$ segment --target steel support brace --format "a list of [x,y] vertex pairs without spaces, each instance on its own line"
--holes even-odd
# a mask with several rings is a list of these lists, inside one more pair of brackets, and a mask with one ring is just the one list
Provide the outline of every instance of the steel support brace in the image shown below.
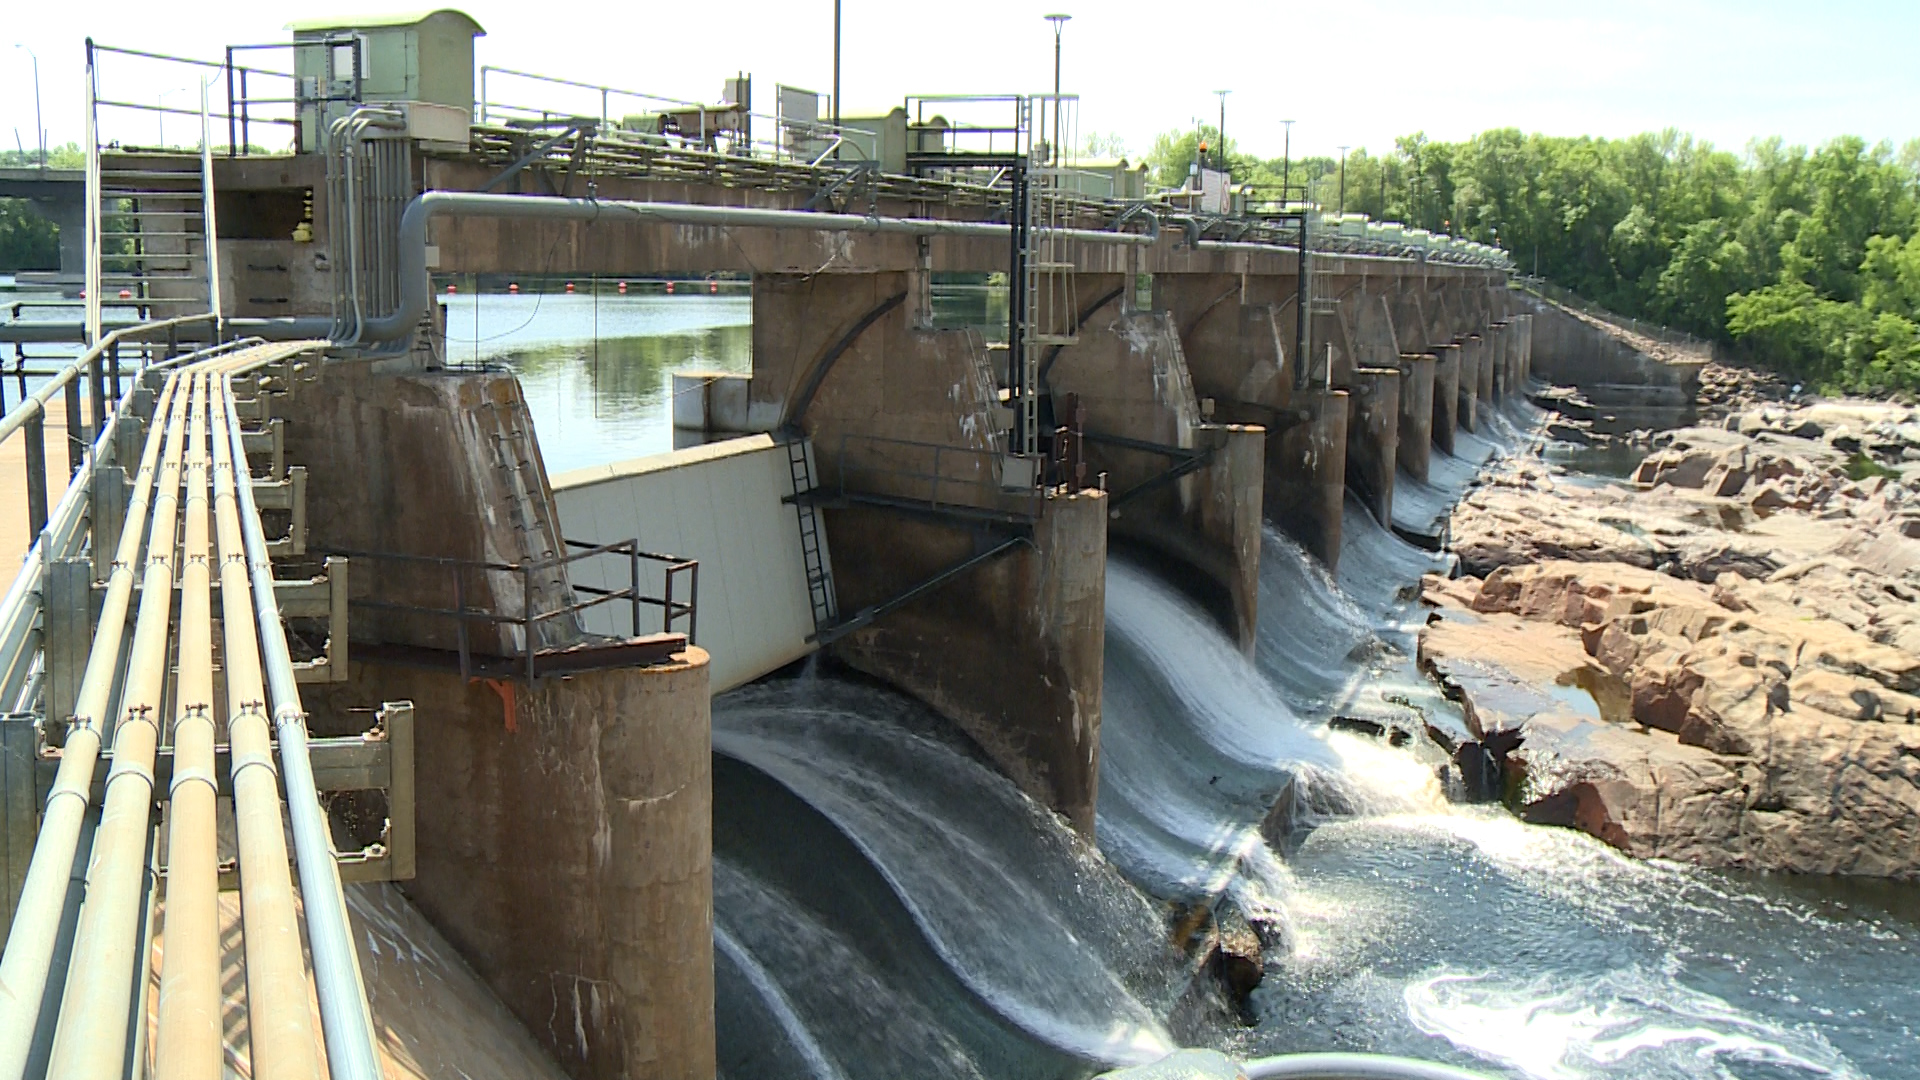
[[46,676],[44,714],[49,731],[49,741],[57,745],[62,741],[56,737],[73,714],[92,643],[91,590],[93,567],[91,559],[56,558],[45,561],[42,571],[42,596],[44,627],[43,648]]
[[270,455],[270,464],[267,479],[277,479],[286,475],[285,452],[285,431],[284,420],[277,418],[269,420],[264,430],[242,433],[243,446],[249,456],[265,453]]
[[118,465],[98,465],[91,471],[88,510],[93,580],[104,581],[109,578],[123,528],[130,492],[125,468]]
[[0,936],[9,930],[13,911],[24,883],[37,833],[37,800],[35,773],[37,741],[34,718],[29,715],[0,715]]
[[25,451],[24,460],[29,523],[28,535],[39,535],[46,527],[49,513],[46,477],[46,455],[45,451],[43,413],[36,411],[24,424]]

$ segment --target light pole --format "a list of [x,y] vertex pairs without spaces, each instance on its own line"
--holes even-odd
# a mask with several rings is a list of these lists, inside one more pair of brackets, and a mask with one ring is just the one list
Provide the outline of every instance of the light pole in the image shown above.
[[1225,104],[1226,98],[1232,91],[1228,90],[1214,90],[1219,99],[1219,125],[1217,131],[1219,157],[1222,163],[1226,165],[1230,181],[1230,161],[1227,157],[1226,144],[1224,129]]
[[1283,186],[1282,208],[1285,208],[1290,198],[1290,136],[1291,126],[1295,121],[1287,119],[1281,121],[1284,127],[1285,135],[1283,150]]
[[1338,188],[1339,192],[1338,202],[1340,214],[1344,216],[1345,161],[1350,145],[1343,145],[1338,147],[1341,155],[1340,159]]
[[[1064,23],[1071,20],[1072,15],[1063,13],[1052,13],[1042,17],[1052,25],[1055,39],[1054,76],[1054,121],[1053,141],[1056,145],[1061,137],[1061,73],[1062,31]],[[1057,153],[1057,146],[1052,149]]]
[[841,21],[842,7],[841,0],[834,0],[833,17],[833,26],[832,121],[836,129],[836,137],[841,121]]
[[28,46],[23,43],[16,43],[15,48],[26,50],[32,59],[34,75],[37,143],[40,169],[45,169],[47,162],[44,125],[41,112],[41,94],[37,58],[37,54]]

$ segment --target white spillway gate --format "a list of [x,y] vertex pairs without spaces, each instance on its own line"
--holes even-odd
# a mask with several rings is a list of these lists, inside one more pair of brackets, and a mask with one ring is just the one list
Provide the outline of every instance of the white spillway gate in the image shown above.
[[[789,500],[795,485],[787,447],[768,435],[755,435],[557,475],[551,480],[562,535],[571,541],[599,543],[611,538],[638,538],[640,548],[698,561],[700,570],[696,643],[711,655],[711,685],[715,695],[743,684],[811,653],[816,628],[797,508]],[[612,634],[628,630],[610,604],[588,611],[586,630]],[[596,580],[591,563],[574,570],[575,586],[622,588],[627,580]],[[818,559],[828,560],[822,537]]]

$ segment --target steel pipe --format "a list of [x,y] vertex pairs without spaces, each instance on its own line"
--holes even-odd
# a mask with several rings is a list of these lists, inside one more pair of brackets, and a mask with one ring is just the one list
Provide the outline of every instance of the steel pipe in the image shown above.
[[1305,1053],[1258,1059],[1242,1063],[1242,1071],[1248,1080],[1489,1080],[1485,1075],[1434,1062],[1383,1055],[1352,1053]]
[[102,605],[98,630],[77,697],[73,722],[45,808],[36,845],[0,962],[0,1080],[22,1080],[36,1036],[56,944],[54,931],[67,898],[82,829],[91,804],[93,778],[103,740],[102,728],[118,675],[121,647],[134,586],[135,570],[150,521],[150,510],[166,434],[186,408],[171,379],[162,391],[155,413],[156,422],[148,431],[140,464],[133,480],[131,500]]
[[[151,511],[153,521],[119,720],[113,733],[113,756],[81,912],[47,1075],[54,1080],[116,1080],[126,1074],[128,1026],[119,1019],[129,1016],[135,982],[145,967],[138,950],[140,917],[144,904],[147,854],[152,832],[153,764],[160,734],[157,713],[165,691],[186,412],[183,408],[171,413]],[[188,401],[197,390],[198,375],[189,376]]]
[[218,902],[214,696],[213,692],[208,484],[208,406],[215,387],[212,378],[197,378],[188,421],[177,665],[172,738],[174,766],[168,794],[167,888],[162,930],[166,941],[160,981],[154,1075],[160,1080],[200,1080],[220,1074],[223,1054],[221,1023],[221,949]]
[[[400,300],[398,311],[361,322],[359,340],[390,342],[409,334],[429,309],[431,299],[426,256],[428,223],[439,216],[653,223],[694,226],[787,229],[856,233],[1008,239],[1010,226],[1003,224],[911,218],[885,218],[833,213],[684,204],[632,202],[428,191],[413,198],[401,218],[398,241]],[[1095,230],[1034,230],[1084,242],[1147,246],[1156,242],[1153,236]]]
[[[250,483],[243,478],[238,487],[243,537],[254,590],[254,602],[260,630],[263,664],[271,696],[289,818],[291,823],[331,1080],[377,1080],[381,1076],[370,1017],[328,825],[318,799],[308,751],[305,718],[273,590],[271,565]],[[236,466],[246,460],[237,412],[231,397],[225,401],[230,442]],[[238,363],[228,371],[239,374],[246,365]]]
[[252,592],[237,496],[238,480],[227,403],[231,398],[231,375],[221,374],[221,401],[213,416],[214,506],[220,564],[223,646],[222,656],[241,889],[248,1016],[254,1074],[269,1080],[317,1080],[320,1074],[306,969],[302,952],[261,671]]

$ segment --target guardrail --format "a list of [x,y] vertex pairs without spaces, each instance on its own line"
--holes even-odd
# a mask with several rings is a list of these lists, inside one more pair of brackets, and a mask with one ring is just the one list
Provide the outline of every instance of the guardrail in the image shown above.
[[[339,42],[291,42],[227,47],[224,62],[97,44],[89,37],[86,47],[97,107],[111,111],[115,119],[97,130],[97,140],[131,150],[143,146],[161,150],[181,146],[199,148],[201,111],[197,103],[170,105],[168,95],[193,89],[205,80],[214,99],[205,116],[226,122],[226,142],[218,149],[228,157],[248,155],[256,124],[271,130],[284,129],[291,143],[297,141],[300,109],[316,101],[358,99],[357,66],[349,94],[301,97],[294,73],[236,62],[236,53],[349,43],[346,38]],[[167,117],[184,117],[190,137],[183,143],[170,143],[166,136]],[[104,93],[100,91],[101,56],[122,58]],[[133,127],[135,117],[154,120],[154,142],[145,144],[146,133]],[[134,93],[149,93],[156,87],[162,87],[151,102],[131,99]],[[265,153],[284,153],[285,147],[267,147]]]
[[[629,607],[633,638],[642,636],[642,609],[651,606],[661,610],[660,632],[672,634],[678,621],[685,618],[687,641],[692,643],[697,626],[698,561],[641,550],[637,538],[605,544],[563,541],[573,552],[552,559],[519,563],[507,563],[399,553],[333,550],[325,553],[360,561],[398,563],[447,572],[453,606],[447,607],[364,598],[349,599],[349,607],[453,623],[457,669],[464,679],[523,674],[530,682],[540,677],[540,660],[563,650],[544,649],[539,645],[540,627],[556,620],[571,619],[601,605],[624,601]],[[569,589],[591,597],[535,611],[536,579],[555,570],[601,556],[622,559],[630,572],[627,588],[611,589],[569,584]],[[466,577],[471,573],[504,573],[519,578],[520,609],[517,613],[491,611],[469,605]],[[511,672],[487,661],[505,659],[498,654],[474,648],[470,624],[519,629],[520,651]],[[663,596],[649,596],[642,589],[640,566],[647,561],[664,566]],[[675,581],[683,574],[689,579],[685,600],[679,600]]]
[[828,466],[837,473],[833,487],[841,501],[875,503],[938,514],[981,517],[1023,523],[1039,520],[1045,493],[1038,485],[1037,467],[1032,483],[1009,487],[1004,482],[1005,457],[995,451],[847,433],[840,438],[838,458]]
[[[46,527],[49,515],[44,425],[47,404],[56,393],[64,393],[65,399],[69,470],[77,474],[89,448],[99,437],[120,398],[119,345],[163,330],[168,332],[169,352],[177,343],[177,332],[183,326],[216,321],[214,316],[207,314],[157,321],[112,332],[75,361],[54,373],[50,379],[0,419],[0,445],[17,433],[24,432],[28,516],[31,536],[38,536]],[[83,412],[80,379],[83,374],[88,380],[91,411],[83,428],[76,423]]]

